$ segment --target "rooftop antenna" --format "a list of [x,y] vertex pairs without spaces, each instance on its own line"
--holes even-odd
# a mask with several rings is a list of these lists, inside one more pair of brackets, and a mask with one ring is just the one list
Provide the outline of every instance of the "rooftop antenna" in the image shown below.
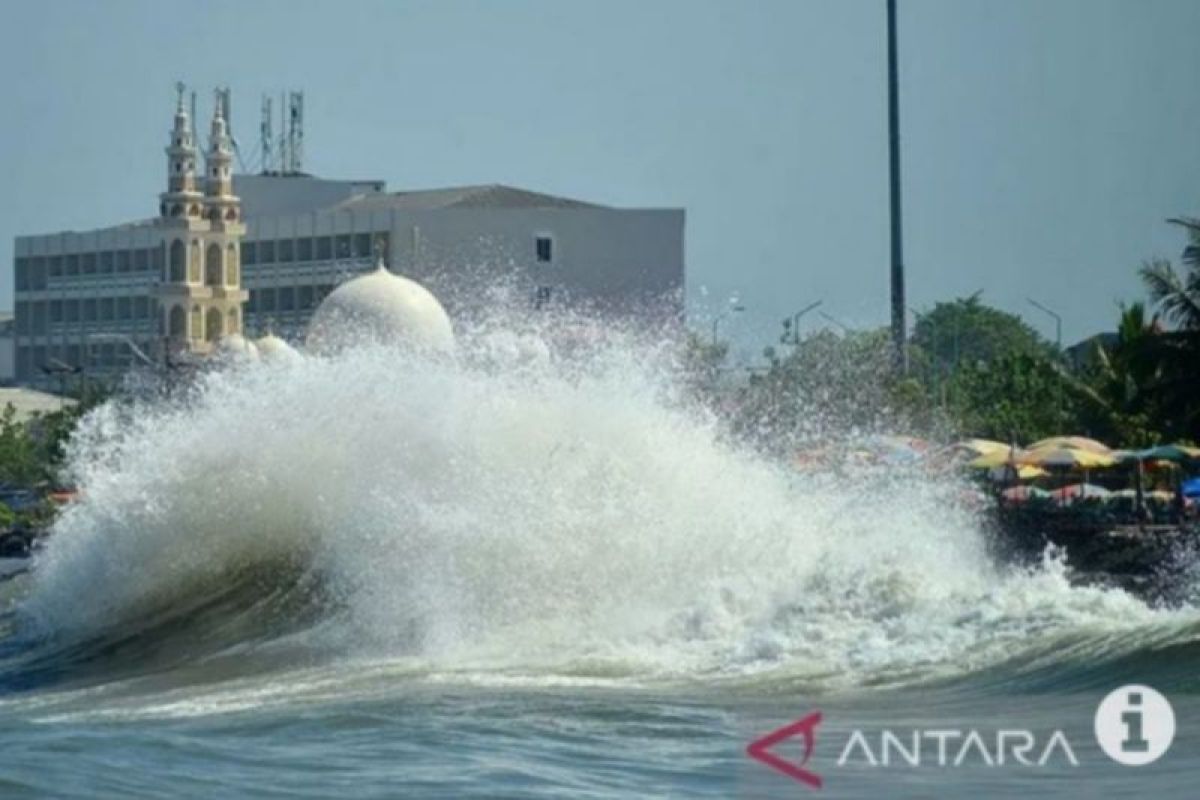
[[286,109],[286,93],[280,92],[280,112],[279,153],[278,172],[282,174],[286,173],[288,160],[288,147]]
[[293,174],[301,173],[303,166],[303,115],[304,97],[302,91],[291,91],[288,97],[289,104],[288,111],[288,158],[287,171]]
[[272,100],[269,95],[264,94],[262,98],[260,131],[261,167],[262,173],[269,174],[273,168],[273,153],[274,147],[272,127]]

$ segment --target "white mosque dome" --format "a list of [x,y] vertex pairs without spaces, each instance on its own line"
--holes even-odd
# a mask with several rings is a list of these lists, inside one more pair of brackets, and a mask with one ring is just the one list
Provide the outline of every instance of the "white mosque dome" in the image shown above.
[[222,337],[217,344],[216,351],[219,356],[230,358],[257,360],[259,353],[254,343],[237,333],[232,333]]
[[269,333],[253,342],[261,359],[268,362],[287,362],[296,360],[299,356],[296,350],[289,345],[285,340],[271,333]]
[[306,341],[308,346],[317,352],[328,352],[371,341],[387,344],[399,344],[426,351],[449,352],[454,348],[454,336],[449,318],[441,304],[431,292],[415,281],[393,274],[381,262],[376,270],[347,282],[337,288],[321,303],[310,320]]

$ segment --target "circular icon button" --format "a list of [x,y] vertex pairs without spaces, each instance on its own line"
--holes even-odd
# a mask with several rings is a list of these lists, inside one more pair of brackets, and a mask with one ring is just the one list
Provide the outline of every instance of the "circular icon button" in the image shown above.
[[1094,729],[1097,741],[1106,754],[1115,761],[1126,766],[1142,766],[1158,760],[1169,748],[1174,738],[1176,725],[1174,712],[1168,700],[1153,688],[1143,685],[1132,684],[1123,686],[1107,695],[1100,704],[1095,714]]

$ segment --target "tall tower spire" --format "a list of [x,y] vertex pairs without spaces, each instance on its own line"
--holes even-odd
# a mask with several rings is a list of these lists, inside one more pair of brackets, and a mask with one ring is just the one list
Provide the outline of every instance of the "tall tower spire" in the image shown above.
[[165,150],[167,157],[167,191],[160,195],[160,216],[164,218],[199,218],[201,214],[201,193],[197,190],[196,177],[197,152],[193,138],[189,117],[183,103],[184,84],[176,83],[177,105],[169,142]]

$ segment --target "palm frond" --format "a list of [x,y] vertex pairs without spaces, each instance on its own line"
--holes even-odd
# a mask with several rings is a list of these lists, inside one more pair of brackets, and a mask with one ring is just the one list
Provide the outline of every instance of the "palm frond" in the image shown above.
[[1186,329],[1200,329],[1200,290],[1193,283],[1200,283],[1200,270],[1188,276],[1186,281],[1174,269],[1169,262],[1163,259],[1155,259],[1143,264],[1139,272],[1151,298],[1161,311],[1164,317]]

